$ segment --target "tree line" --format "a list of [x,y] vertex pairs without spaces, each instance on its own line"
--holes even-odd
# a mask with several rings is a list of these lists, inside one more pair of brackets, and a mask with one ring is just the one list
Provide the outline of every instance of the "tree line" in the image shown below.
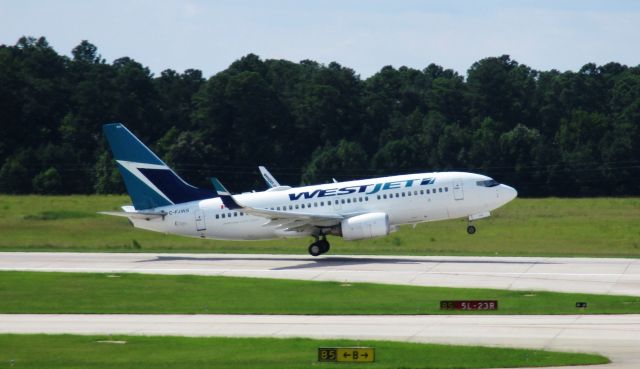
[[199,70],[189,69],[181,73],[168,69],[156,76],[146,67],[127,56],[107,63],[92,43],[83,40],[68,57],[57,53],[44,38],[22,37],[14,46],[0,45],[0,192],[56,194],[123,193],[124,188],[100,128],[106,122],[122,122],[191,184],[207,188],[209,176],[217,176],[234,192],[265,189],[256,167],[265,164],[282,184],[298,185],[414,172],[456,170],[484,173],[517,188],[522,196],[595,196],[640,194],[640,66],[630,67],[613,62],[604,65],[586,64],[578,71],[537,71],[506,56],[484,58],[471,66],[465,76],[432,63],[423,69],[385,67],[365,80],[349,68],[334,62],[326,65],[311,61],[263,60],[253,53],[238,59],[225,70],[206,79]]

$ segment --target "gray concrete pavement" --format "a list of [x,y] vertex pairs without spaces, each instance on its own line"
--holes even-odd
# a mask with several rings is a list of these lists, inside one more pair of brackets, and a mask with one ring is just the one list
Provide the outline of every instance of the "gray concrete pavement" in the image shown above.
[[[316,258],[300,255],[163,254],[147,253],[28,253],[0,253],[0,270],[174,274],[215,275],[379,283],[432,286],[494,288],[517,290],[540,290],[640,296],[640,259],[472,257],[352,256],[324,256]],[[375,339],[536,348],[565,351],[596,352],[610,357],[614,362],[601,368],[640,368],[640,315],[572,316],[250,316],[239,315],[0,315],[0,333],[140,334],[149,335],[294,337]]]
[[164,254],[146,253],[0,253],[0,270],[52,271],[73,272],[127,272],[161,274],[189,274],[239,276],[351,282],[368,282],[428,286],[491,288],[518,290],[539,290],[640,296],[640,259],[555,258],[535,257],[458,257],[442,256],[424,257],[402,256],[337,256],[327,255],[316,258],[303,255]]
[[225,315],[0,315],[0,333],[47,333],[151,335],[285,337],[342,338],[389,340],[534,348],[561,351],[600,353],[612,359],[614,363],[590,368],[640,369],[640,315],[504,316],[277,316]]

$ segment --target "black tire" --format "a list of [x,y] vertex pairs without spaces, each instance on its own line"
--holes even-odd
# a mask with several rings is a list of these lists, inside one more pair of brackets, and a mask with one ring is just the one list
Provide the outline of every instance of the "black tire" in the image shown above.
[[328,241],[324,240],[319,240],[318,243],[321,249],[321,253],[323,254],[328,252],[330,249],[330,245]]
[[467,233],[471,235],[475,234],[476,232],[476,227],[472,225],[469,225],[467,228]]
[[315,257],[316,256],[320,256],[318,255],[322,254],[322,248],[319,244],[318,242],[315,242],[311,244],[308,249],[309,254]]

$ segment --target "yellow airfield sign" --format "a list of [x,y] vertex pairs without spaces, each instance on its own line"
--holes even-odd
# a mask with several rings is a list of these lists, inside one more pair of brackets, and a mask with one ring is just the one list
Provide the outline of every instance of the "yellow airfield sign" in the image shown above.
[[338,347],[334,348],[318,348],[318,362],[361,362],[363,363],[375,361],[375,348],[369,347]]

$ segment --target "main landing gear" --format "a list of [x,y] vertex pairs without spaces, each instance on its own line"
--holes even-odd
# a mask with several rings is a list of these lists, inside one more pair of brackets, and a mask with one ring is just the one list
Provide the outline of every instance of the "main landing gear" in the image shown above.
[[314,256],[318,256],[327,252],[330,250],[330,245],[328,241],[326,240],[326,236],[322,234],[322,238],[316,237],[316,241],[311,244],[308,249],[310,255]]

